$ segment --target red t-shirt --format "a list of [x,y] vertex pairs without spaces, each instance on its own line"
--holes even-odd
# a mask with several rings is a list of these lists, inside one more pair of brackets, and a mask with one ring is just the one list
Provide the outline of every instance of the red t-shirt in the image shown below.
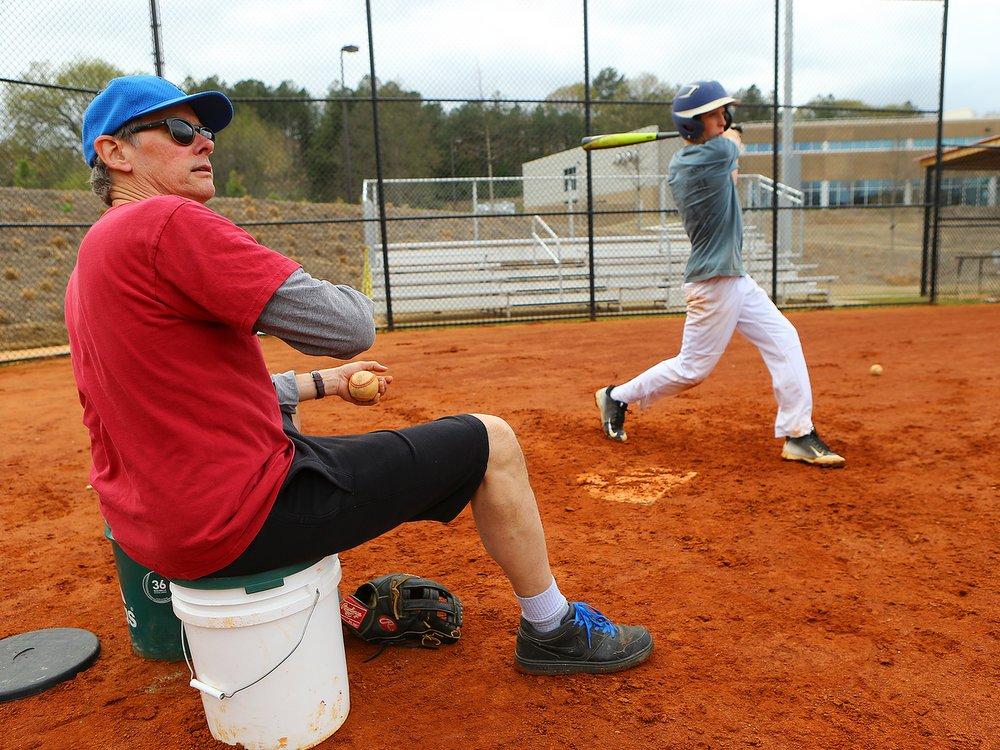
[[92,447],[91,483],[100,496],[101,510],[120,546],[136,561],[168,577],[194,578],[212,573],[241,555],[263,525],[291,462],[294,448],[283,432],[277,400],[253,326],[274,292],[300,265],[262,245],[225,218],[198,203],[176,196],[161,196],[110,209],[86,234],[67,288],[65,310],[73,367]]

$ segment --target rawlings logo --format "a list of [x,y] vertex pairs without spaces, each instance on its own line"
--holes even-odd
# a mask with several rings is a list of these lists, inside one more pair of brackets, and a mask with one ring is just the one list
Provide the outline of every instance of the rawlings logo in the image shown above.
[[381,616],[378,621],[384,630],[388,632],[396,632],[398,628],[397,622],[386,616]]
[[369,611],[359,600],[352,596],[348,596],[340,602],[340,609],[342,620],[347,624],[355,629],[359,628],[362,622]]

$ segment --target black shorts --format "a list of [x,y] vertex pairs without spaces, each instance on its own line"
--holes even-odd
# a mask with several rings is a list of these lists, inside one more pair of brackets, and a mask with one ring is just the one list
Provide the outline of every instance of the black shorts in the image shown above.
[[472,498],[484,477],[489,454],[486,426],[474,416],[462,414],[398,430],[384,430],[359,435],[324,437],[300,435],[286,417],[285,432],[295,445],[293,463],[265,523],[251,544],[235,561],[210,575],[215,576],[248,575],[318,558],[355,547],[409,521],[432,520],[447,523],[454,519]]

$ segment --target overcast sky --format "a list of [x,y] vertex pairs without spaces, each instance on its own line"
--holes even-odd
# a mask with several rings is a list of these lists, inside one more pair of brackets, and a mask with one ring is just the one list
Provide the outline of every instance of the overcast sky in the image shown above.
[[[429,97],[458,98],[498,93],[505,98],[542,98],[557,87],[583,79],[582,0],[372,0],[376,72],[381,80],[394,80]],[[289,79],[318,96],[340,77],[340,47],[356,43],[361,52],[344,56],[345,78],[351,86],[369,71],[365,2],[361,0],[160,0],[166,77],[176,80],[216,74],[229,83],[251,77],[273,84]],[[910,100],[922,109],[937,109],[942,7],[940,0],[799,0],[795,2],[793,100],[798,105],[821,93],[885,104]],[[669,83],[716,77],[732,90],[755,83],[766,92],[773,87],[773,6],[769,0],[589,0],[591,73],[611,65],[630,78],[646,71]],[[151,72],[150,36],[147,0],[0,0],[0,76],[17,79],[32,60],[62,62],[87,56],[104,58],[131,72]],[[991,80],[1000,60],[995,32],[1000,26],[1000,0],[951,0],[949,16],[945,110],[969,106],[978,114],[1000,112],[1000,87]]]

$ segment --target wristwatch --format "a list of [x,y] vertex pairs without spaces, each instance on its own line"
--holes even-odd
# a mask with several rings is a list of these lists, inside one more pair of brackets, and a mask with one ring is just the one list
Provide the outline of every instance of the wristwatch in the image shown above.
[[312,371],[311,376],[314,382],[316,391],[315,399],[322,399],[326,395],[324,382],[321,373],[317,371]]

